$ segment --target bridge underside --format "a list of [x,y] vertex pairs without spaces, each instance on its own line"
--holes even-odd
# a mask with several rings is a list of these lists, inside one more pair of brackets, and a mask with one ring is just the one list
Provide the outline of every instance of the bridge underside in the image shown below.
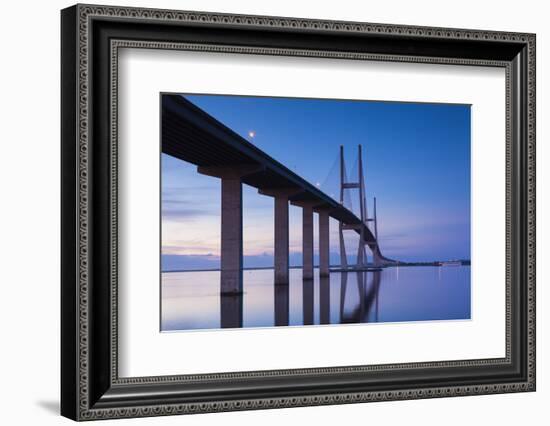
[[[361,234],[361,226],[365,240],[372,252],[375,260],[379,260],[381,264],[393,262],[382,255],[372,232],[354,213],[286,167],[180,95],[164,95],[162,97],[162,152],[197,166],[200,173],[221,178],[222,182],[222,271],[223,269],[223,257],[241,257],[230,262],[230,270],[236,269],[233,273],[233,278],[239,281],[237,269],[242,269],[242,241],[238,242],[238,234],[228,237],[234,244],[225,245],[228,253],[224,253],[223,229],[225,220],[227,226],[236,228],[236,234],[243,231],[236,222],[242,219],[240,192],[240,184],[244,183],[257,189],[262,194],[300,206],[309,211],[324,212],[338,221],[350,226],[355,226],[356,233]],[[285,223],[284,213],[280,212],[284,203],[276,202],[279,206],[279,219]],[[232,285],[228,291],[240,291],[238,285]],[[274,243],[277,247],[277,229]],[[285,240],[285,234],[278,237]],[[229,208],[229,212],[224,212],[225,208]],[[288,246],[286,255],[288,259]]]

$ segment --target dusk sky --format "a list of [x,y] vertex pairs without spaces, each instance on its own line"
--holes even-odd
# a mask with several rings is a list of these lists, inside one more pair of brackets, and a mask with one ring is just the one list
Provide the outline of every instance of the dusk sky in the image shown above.
[[[357,145],[362,144],[368,211],[372,215],[372,198],[376,195],[380,246],[384,256],[403,261],[426,261],[470,258],[470,105],[458,105],[227,96],[200,95],[185,95],[186,98],[280,162],[334,198],[339,199],[339,174],[338,163],[339,145],[344,146],[348,179],[353,181],[356,176]],[[219,268],[220,238],[220,179],[197,174],[196,166],[162,154],[162,270]],[[273,266],[273,198],[259,195],[255,189],[243,185],[244,267]],[[290,206],[290,265],[301,265],[301,208]],[[339,264],[337,222],[331,219],[331,264]],[[357,237],[348,230],[347,249],[351,262],[357,249]],[[358,212],[358,197],[350,192],[353,210]],[[315,231],[315,249],[317,253],[317,225]],[[248,134],[251,130],[256,134],[252,139]]]

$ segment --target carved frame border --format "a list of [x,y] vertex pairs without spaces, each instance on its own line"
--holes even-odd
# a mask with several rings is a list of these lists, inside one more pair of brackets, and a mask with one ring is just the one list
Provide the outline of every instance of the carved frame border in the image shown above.
[[[358,402],[425,398],[525,391],[533,391],[535,387],[535,129],[535,38],[534,34],[409,26],[241,15],[84,5],[77,5],[78,35],[77,87],[78,91],[76,175],[78,179],[77,210],[77,304],[76,309],[78,353],[76,388],[78,392],[75,419],[84,420],[238,410],[349,403]],[[89,395],[89,297],[89,219],[90,215],[89,172],[89,112],[90,86],[89,81],[90,21],[98,17],[107,18],[112,17],[145,21],[180,22],[232,25],[266,28],[297,28],[305,30],[376,34],[403,34],[417,37],[470,40],[490,40],[522,43],[527,46],[527,163],[528,175],[526,196],[528,232],[527,261],[527,377],[527,381],[475,386],[456,386],[371,392],[341,393],[295,397],[280,397],[193,403],[170,403],[138,407],[98,408],[91,407]],[[143,384],[281,375],[328,374],[350,370],[355,372],[391,369],[506,363],[510,361],[510,255],[510,208],[511,204],[510,183],[510,95],[511,91],[510,66],[507,62],[448,58],[383,55],[287,49],[257,48],[171,43],[148,42],[137,40],[113,40],[111,44],[111,121],[116,124],[117,110],[117,50],[122,47],[214,51],[276,55],[312,56],[332,58],[495,66],[506,68],[507,153],[506,180],[507,207],[506,312],[506,358],[373,366],[333,367],[317,369],[281,370],[211,375],[169,376],[120,379],[117,373],[117,324],[116,320],[117,234],[116,207],[117,195],[116,146],[117,134],[116,125],[111,126],[112,157],[111,180],[111,236],[111,336],[112,340],[111,379],[113,384]]]

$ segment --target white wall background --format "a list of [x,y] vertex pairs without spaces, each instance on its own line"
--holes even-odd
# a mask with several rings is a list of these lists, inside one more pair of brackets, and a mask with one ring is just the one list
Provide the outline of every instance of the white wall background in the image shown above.
[[[2,4],[0,86],[0,195],[2,202],[0,212],[0,324],[1,330],[0,373],[1,424],[69,424],[68,420],[58,416],[59,392],[59,130],[59,10],[73,3],[54,0],[46,2],[30,1],[12,2]],[[441,425],[463,425],[484,422],[503,425],[530,424],[547,424],[550,396],[549,325],[550,293],[546,286],[549,280],[550,233],[547,219],[550,215],[550,168],[545,166],[550,159],[550,150],[546,143],[549,127],[545,119],[550,113],[548,82],[550,74],[550,34],[544,2],[535,0],[512,1],[506,0],[445,2],[424,0],[365,2],[342,0],[332,2],[284,0],[255,1],[249,0],[208,0],[114,1],[103,0],[105,4],[362,21],[466,28],[537,32],[538,124],[537,176],[538,258],[538,392],[529,394],[517,394],[305,408],[178,417],[108,421],[101,424],[174,424],[205,425],[220,424],[237,425],[314,423],[319,426],[356,422],[374,424]]]

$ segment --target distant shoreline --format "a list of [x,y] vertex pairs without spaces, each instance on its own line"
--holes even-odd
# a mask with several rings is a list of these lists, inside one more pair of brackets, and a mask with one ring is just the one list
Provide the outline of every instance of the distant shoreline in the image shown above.
[[[408,267],[415,266],[413,267],[439,266],[443,266],[440,264],[449,261],[433,261],[431,262],[401,262],[397,265],[386,266],[385,268],[397,267],[400,266]],[[184,269],[161,271],[161,273],[170,273],[193,272],[216,272],[221,270],[218,268],[211,268],[209,269]],[[272,266],[266,266],[264,267],[243,267],[243,271],[250,270],[271,270],[275,268]],[[458,260],[461,262],[461,266],[470,266],[471,262],[470,260]],[[289,266],[289,269],[300,269],[303,267],[300,265],[298,266]],[[330,268],[341,268],[341,265],[331,265]],[[319,267],[317,264],[313,269],[318,269]],[[366,265],[371,267],[374,265]],[[354,272],[351,269],[350,272]]]

